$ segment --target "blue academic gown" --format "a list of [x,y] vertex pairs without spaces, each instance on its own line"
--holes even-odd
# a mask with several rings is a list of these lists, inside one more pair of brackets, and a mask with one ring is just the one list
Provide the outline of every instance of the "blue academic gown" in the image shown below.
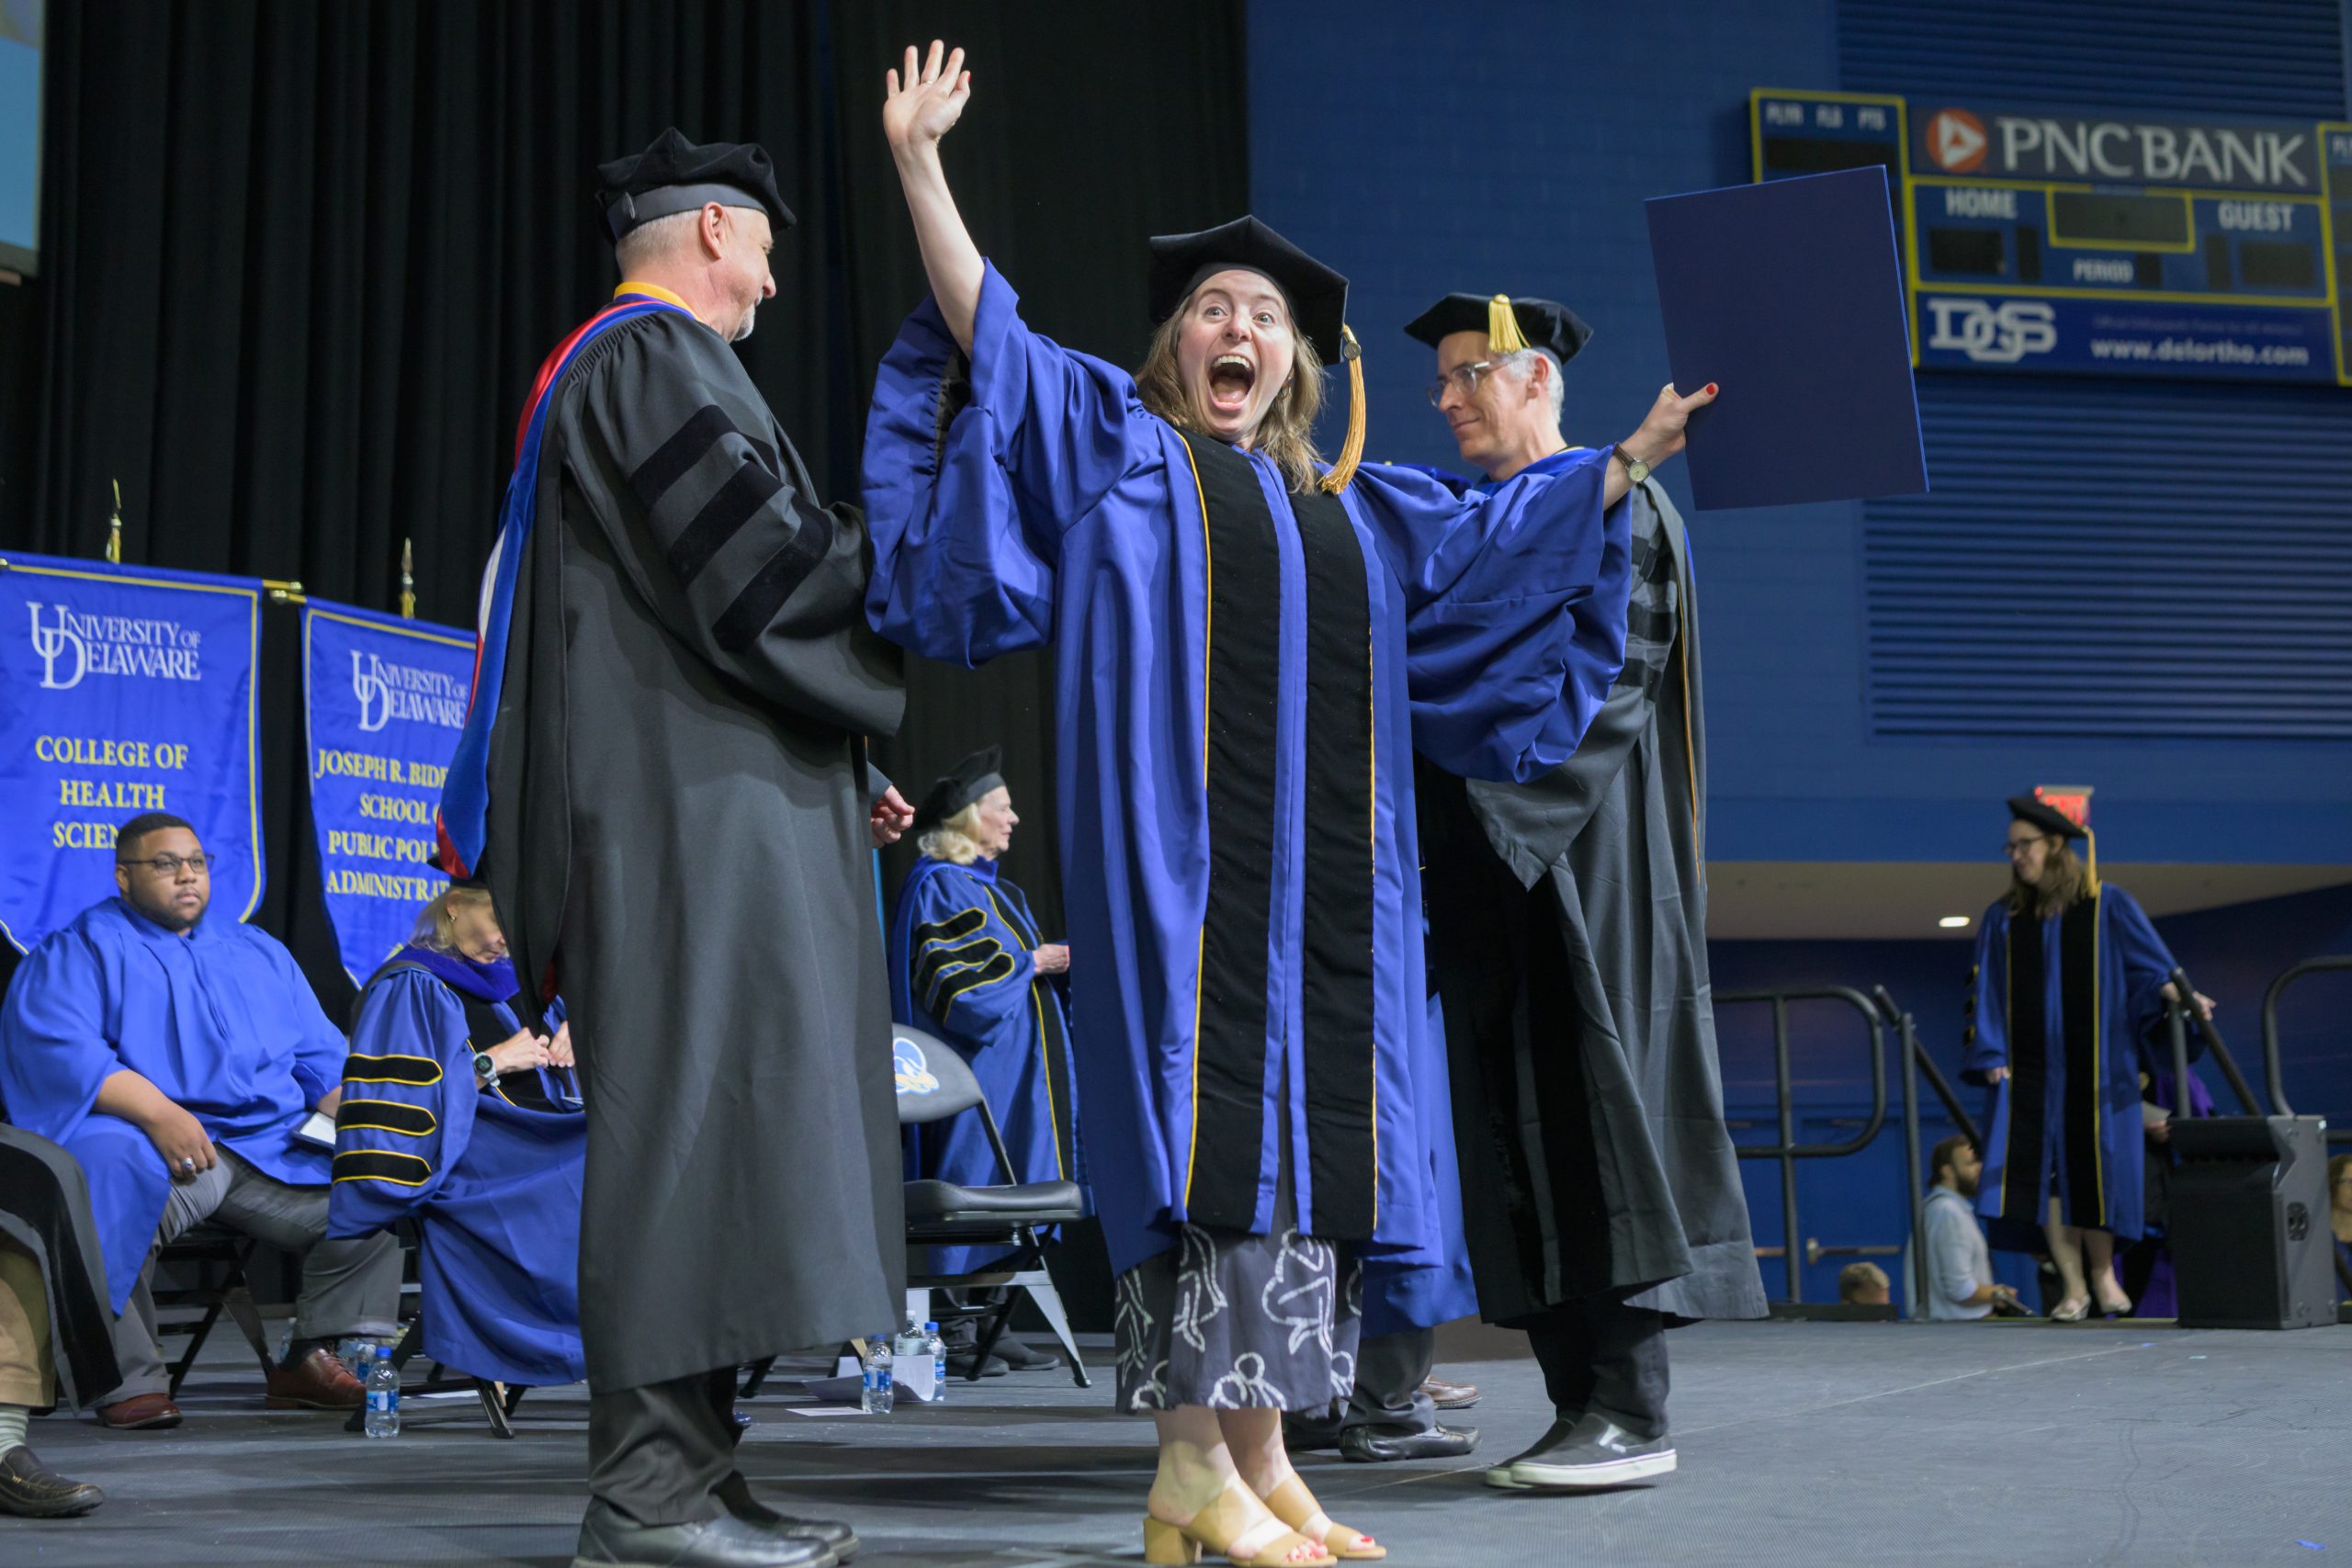
[[[419,1263],[425,1354],[475,1377],[529,1386],[569,1383],[586,1377],[580,1331],[578,1261],[587,1125],[571,1072],[537,1069],[542,1097],[566,1109],[548,1110],[509,1099],[514,1077],[479,1088],[471,1057],[523,1028],[507,1001],[516,987],[511,965],[479,965],[409,947],[396,958],[434,963],[434,972],[399,968],[373,978],[361,1000],[345,1069],[330,1207],[330,1236],[360,1238],[411,1215],[420,1218]],[[471,1040],[465,1008],[453,985],[466,986],[504,1025],[499,1040]]]
[[[2010,954],[2011,915],[2005,901],[1993,903],[1979,924],[1970,1040],[1962,1060],[1963,1076],[1981,1084],[1991,1067],[2010,1066],[2013,1075],[1998,1084],[1976,1207],[1985,1219],[2038,1228],[2046,1217],[2054,1166],[2064,1223],[2109,1230],[2125,1240],[2139,1237],[2144,1227],[2144,1138],[2140,1082],[2143,1046],[2164,1012],[2159,991],[2176,963],[2135,897],[2108,884],[2096,899],[2097,984],[2093,995],[2069,994],[2060,917],[2040,922],[2041,984],[2034,995],[2012,994]],[[2020,1009],[2038,1013],[2043,1068],[2037,1076],[2016,1047]],[[2068,1001],[2083,1020],[2096,1008],[2096,1029],[2082,1028],[2080,1045],[2058,1048],[2068,1037]],[[2040,1077],[2039,1092],[2019,1100],[2032,1077]]]
[[[1036,974],[1033,953],[1042,940],[1024,897],[989,858],[962,865],[920,856],[902,887],[891,926],[888,959],[894,1019],[927,1031],[953,1046],[971,1068],[996,1120],[1019,1182],[1084,1181],[1065,1009],[1057,986]],[[942,1122],[909,1128],[910,1178],[994,1186],[1004,1180],[978,1114],[967,1113]],[[933,1250],[935,1273],[968,1273],[1008,1253],[1002,1247],[940,1247]]]
[[[1261,1235],[1272,1227],[1277,1169],[1288,1168],[1294,1213],[1385,1268],[1438,1269],[1448,1264],[1440,1194],[1458,1177],[1438,1150],[1450,1116],[1442,1040],[1429,1029],[1409,758],[1415,748],[1467,776],[1527,780],[1567,759],[1623,665],[1626,583],[1605,581],[1603,560],[1625,560],[1626,508],[1601,508],[1601,457],[1465,502],[1421,473],[1366,466],[1340,496],[1369,596],[1371,766],[1363,826],[1308,817],[1309,717],[1306,582],[1331,559],[1324,543],[1308,551],[1280,472],[1261,455],[1197,455],[1172,426],[1146,411],[1127,373],[1029,333],[1010,285],[985,271],[965,407],[943,406],[957,349],[933,301],[910,319],[880,370],[865,455],[865,491],[876,553],[866,608],[876,629],[914,651],[963,665],[1050,643],[1056,657],[1059,834],[1072,942],[1071,1019],[1094,1192],[1114,1271],[1173,1247],[1181,1222],[1202,1220],[1215,1192],[1220,1223]],[[1351,832],[1368,852],[1371,1032],[1370,1091],[1334,1121],[1334,1099],[1308,1083],[1303,987],[1314,979],[1304,911],[1310,832]],[[1262,1081],[1202,1070],[1212,862],[1227,885],[1265,882],[1262,1030],[1235,991],[1213,1022],[1263,1034]],[[1211,624],[1213,556],[1204,474],[1246,462],[1273,521],[1280,610],[1263,625]],[[1234,824],[1210,822],[1210,684],[1219,671],[1251,688],[1272,755],[1273,829],[1245,863]],[[1315,1205],[1317,1166],[1351,1218],[1354,1235],[1322,1226]],[[1369,1169],[1337,1163],[1323,1146],[1361,1148],[1360,1105],[1373,1132]],[[1230,647],[1255,638],[1269,667],[1233,673]],[[1229,1153],[1195,1159],[1204,1141]]]
[[36,945],[16,972],[0,1015],[0,1106],[10,1122],[66,1147],[88,1175],[113,1308],[122,1311],[154,1239],[170,1188],[170,1176],[150,1138],[133,1123],[94,1111],[100,1084],[118,1069],[134,1069],[199,1121],[216,1146],[233,1151],[263,1173],[290,1185],[324,1185],[330,1178],[327,1154],[294,1136],[313,1108],[340,1081],[345,1043],[285,946],[265,932],[225,918],[208,917],[184,936],[164,930],[117,897],[95,905]]

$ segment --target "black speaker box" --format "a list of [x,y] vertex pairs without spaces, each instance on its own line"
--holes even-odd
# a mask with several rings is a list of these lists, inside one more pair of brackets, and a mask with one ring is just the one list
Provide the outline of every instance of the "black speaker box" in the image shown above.
[[2278,1329],[2333,1325],[2336,1318],[2324,1122],[2322,1118],[2273,1116],[2178,1119],[2171,1124],[2170,1145],[2177,1157],[2171,1190],[2170,1242],[2177,1284],[2179,1323],[2185,1327]]

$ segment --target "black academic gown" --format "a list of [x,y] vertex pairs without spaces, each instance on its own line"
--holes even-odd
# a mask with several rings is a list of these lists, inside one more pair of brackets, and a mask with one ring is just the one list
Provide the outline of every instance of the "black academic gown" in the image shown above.
[[1626,665],[1572,761],[1529,785],[1464,781],[1421,762],[1420,802],[1433,959],[1443,1001],[1463,1191],[1493,1197],[1465,1205],[1465,1224],[1482,1316],[1504,1324],[1535,1317],[1567,1301],[1608,1293],[1682,1319],[1761,1317],[1766,1311],[1734,1148],[1724,1122],[1704,934],[1703,839],[1704,765],[1698,628],[1686,535],[1670,502],[1654,485],[1634,486]]
[[819,505],[807,469],[729,344],[683,311],[655,310],[607,329],[582,349],[553,388],[537,465],[537,522],[524,547],[488,762],[489,814],[482,863],[526,985],[550,973],[570,1006],[589,1121],[579,1279],[582,1336],[592,1390],[624,1390],[875,1331],[897,1320],[903,1286],[903,1216],[886,984],[869,860],[865,737],[895,731],[904,705],[899,653],[867,629],[862,608],[871,550],[857,510]]
[[58,1403],[74,1409],[116,1387],[123,1379],[111,1344],[115,1315],[110,1306],[107,1280],[85,1176],[72,1156],[54,1143],[16,1127],[0,1124],[0,1233],[35,1257],[45,1286]]

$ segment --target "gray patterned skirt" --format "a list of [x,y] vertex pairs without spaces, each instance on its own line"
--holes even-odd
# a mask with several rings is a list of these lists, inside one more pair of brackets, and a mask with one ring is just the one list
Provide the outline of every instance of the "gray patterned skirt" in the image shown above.
[[1299,1233],[1283,1214],[1274,1235],[1261,1235],[1183,1225],[1179,1246],[1118,1276],[1115,1301],[1117,1409],[1125,1414],[1170,1410],[1184,1405],[1319,1413],[1347,1400],[1353,1387],[1362,1305],[1361,1266],[1349,1250]]

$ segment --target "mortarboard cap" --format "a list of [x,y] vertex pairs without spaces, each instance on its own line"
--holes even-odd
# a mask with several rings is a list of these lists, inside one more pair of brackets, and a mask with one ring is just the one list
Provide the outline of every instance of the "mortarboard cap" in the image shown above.
[[634,228],[659,218],[696,209],[709,202],[763,209],[778,232],[794,225],[796,219],[781,198],[770,158],[757,143],[692,143],[674,127],[664,130],[643,152],[599,165],[596,202],[610,237],[616,242]]
[[1543,299],[1450,293],[1406,326],[1405,331],[1414,338],[1435,348],[1446,335],[1474,331],[1487,334],[1490,354],[1511,354],[1531,348],[1549,352],[1564,366],[1591,339],[1592,329],[1566,306]]
[[2084,826],[2032,795],[2009,797],[2007,804],[2013,819],[2026,822],[2064,838],[2085,838],[2089,835]]
[[917,832],[934,827],[1005,784],[1001,774],[1001,747],[989,746],[966,758],[947,774],[936,780],[919,805],[912,824]]
[[1270,278],[1284,295],[1296,332],[1311,343],[1327,367],[1344,359],[1349,368],[1351,397],[1346,442],[1321,483],[1331,493],[1345,488],[1362,457],[1364,401],[1359,348],[1344,320],[1348,283],[1346,277],[1298,248],[1251,215],[1207,230],[1150,238],[1149,306],[1156,325],[1173,316],[1207,276],[1230,268],[1246,268]]

